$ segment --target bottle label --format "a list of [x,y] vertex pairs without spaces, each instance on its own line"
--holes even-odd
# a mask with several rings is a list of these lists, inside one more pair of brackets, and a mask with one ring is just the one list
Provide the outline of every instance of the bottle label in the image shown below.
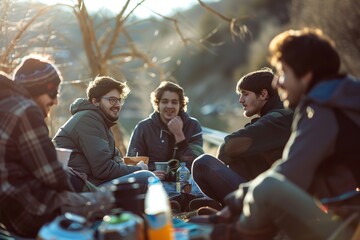
[[[187,181],[184,181],[180,182],[176,182],[176,190],[179,194],[181,192],[184,193],[190,193],[191,191],[191,184]],[[187,189],[188,188],[190,189]]]
[[146,216],[147,222],[150,228],[154,229],[158,229],[164,227],[167,223],[168,221],[167,214],[163,212],[162,213],[154,214],[146,214]]

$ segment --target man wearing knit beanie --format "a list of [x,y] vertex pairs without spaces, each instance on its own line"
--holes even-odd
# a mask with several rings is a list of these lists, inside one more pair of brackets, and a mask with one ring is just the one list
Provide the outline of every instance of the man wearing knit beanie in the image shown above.
[[24,58],[20,64],[14,71],[14,81],[25,88],[33,99],[40,107],[45,117],[47,116],[50,110],[50,107],[57,104],[57,98],[59,89],[59,85],[62,79],[61,75],[59,71],[55,65],[47,58],[33,55]]
[[11,80],[9,76],[0,72],[0,130],[1,134],[0,155],[0,164],[1,168],[0,175],[0,221],[10,233],[23,237],[35,237],[42,226],[51,221],[57,216],[66,212],[71,212],[86,217],[106,214],[111,206],[112,196],[111,192],[81,193],[75,193],[68,173],[57,159],[55,148],[50,139],[48,129],[44,120],[51,106],[57,103],[57,91],[61,78],[55,66],[44,59],[31,57],[26,57],[15,71],[16,81]]

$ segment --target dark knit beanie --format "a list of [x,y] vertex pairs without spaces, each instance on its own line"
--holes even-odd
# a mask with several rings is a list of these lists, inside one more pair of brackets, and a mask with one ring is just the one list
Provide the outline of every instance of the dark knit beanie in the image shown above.
[[45,93],[48,93],[50,97],[55,98],[57,94],[59,85],[61,81],[61,76],[56,66],[46,60],[30,57],[24,59],[14,72],[14,81],[24,87],[29,92],[32,97],[38,96]]

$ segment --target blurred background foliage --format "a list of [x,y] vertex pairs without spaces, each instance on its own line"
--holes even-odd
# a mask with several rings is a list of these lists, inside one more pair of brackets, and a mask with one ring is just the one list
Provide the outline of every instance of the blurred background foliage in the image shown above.
[[175,81],[184,87],[186,94],[190,99],[188,113],[200,121],[203,126],[226,132],[234,131],[241,128],[249,120],[242,116],[242,108],[239,104],[235,89],[237,80],[246,73],[269,65],[267,59],[269,41],[278,33],[289,28],[318,27],[335,40],[344,63],[343,70],[358,77],[360,73],[360,30],[357,25],[360,15],[360,0],[224,0],[202,6],[200,0],[190,9],[176,13],[172,16],[162,16],[140,19],[133,14],[128,6],[117,13],[102,9],[98,12],[88,12],[82,0],[78,0],[72,5],[59,4],[50,6],[33,1],[2,0],[0,4],[0,33],[1,61],[0,70],[11,73],[23,56],[30,53],[51,54],[64,77],[59,105],[54,107],[48,120],[49,129],[52,137],[58,129],[70,117],[69,106],[77,97],[85,97],[85,90],[89,82],[98,74],[111,76],[127,82],[132,91],[123,107],[118,126],[113,129],[122,152],[125,150],[129,136],[136,123],[150,114],[152,109],[149,99],[150,92],[163,80]]

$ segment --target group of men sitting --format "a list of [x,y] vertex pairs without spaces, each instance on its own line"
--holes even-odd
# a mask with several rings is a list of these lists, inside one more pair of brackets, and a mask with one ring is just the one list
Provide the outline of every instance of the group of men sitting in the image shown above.
[[[360,81],[349,75],[340,74],[341,61],[332,41],[318,29],[306,29],[299,30],[288,30],[277,35],[269,45],[271,65],[277,70],[275,75],[270,68],[264,68],[245,75],[238,81],[236,89],[246,117],[255,117],[243,128],[227,136],[215,157],[204,153],[201,124],[186,112],[188,100],[182,87],[175,83],[164,81],[152,92],[150,97],[154,112],[136,125],[130,139],[127,155],[149,156],[149,165],[140,162],[133,166],[126,165],[120,152],[116,147],[111,128],[118,120],[121,108],[129,92],[127,84],[107,76],[98,76],[89,85],[86,92],[87,98],[76,99],[70,106],[71,116],[51,140],[45,120],[51,107],[57,104],[62,76],[55,64],[48,59],[32,56],[25,57],[11,76],[4,73],[0,75],[0,157],[0,222],[12,233],[26,237],[34,237],[45,223],[66,212],[70,212],[87,217],[95,211],[106,214],[112,207],[113,198],[109,192],[95,190],[115,179],[122,183],[133,177],[140,185],[142,193],[146,193],[148,177],[156,176],[162,180],[170,196],[172,192],[171,176],[155,169],[154,162],[175,159],[185,163],[191,171],[194,182],[193,194],[198,194],[219,203],[220,209],[205,216],[195,216],[190,222],[213,224],[211,239],[271,239],[280,231],[291,239],[351,239],[358,223],[358,219],[347,225],[348,212],[328,210],[318,201],[357,192],[360,181],[360,164],[358,151],[360,143],[356,138],[360,133]],[[68,169],[64,169],[57,159],[55,146],[72,149]],[[358,205],[359,197],[356,193],[351,202]],[[87,181],[95,188],[85,191]]]

